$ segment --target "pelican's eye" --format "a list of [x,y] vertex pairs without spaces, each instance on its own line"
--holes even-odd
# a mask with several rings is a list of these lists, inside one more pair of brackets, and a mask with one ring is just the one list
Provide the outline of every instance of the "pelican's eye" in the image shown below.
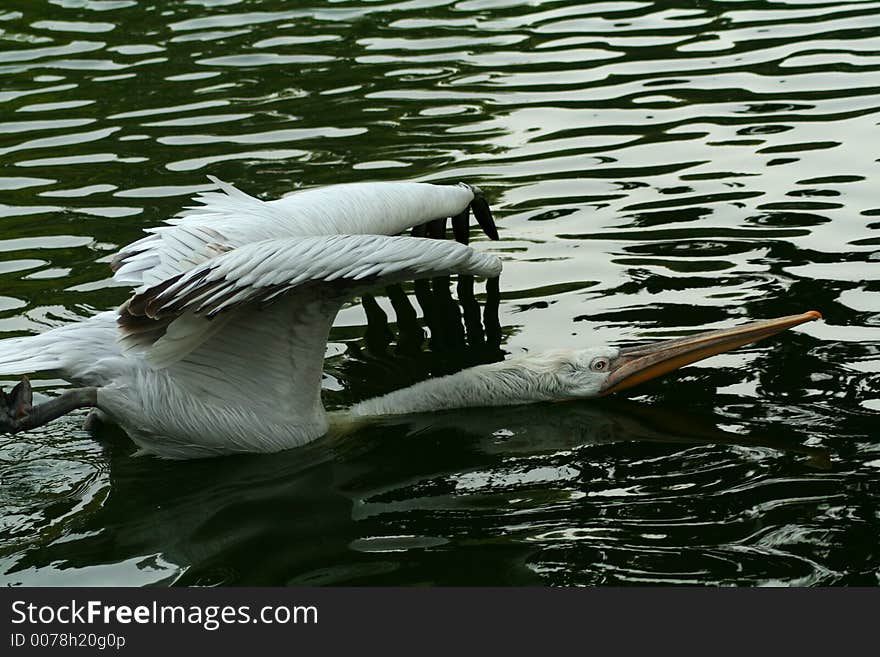
[[610,365],[609,359],[603,357],[599,357],[592,360],[590,364],[590,370],[596,372],[602,372],[607,371]]

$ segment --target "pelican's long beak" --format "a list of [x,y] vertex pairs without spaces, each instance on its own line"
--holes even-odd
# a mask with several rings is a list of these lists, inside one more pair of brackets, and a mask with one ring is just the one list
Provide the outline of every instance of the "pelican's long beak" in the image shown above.
[[822,317],[818,311],[812,310],[802,314],[752,322],[729,329],[714,330],[648,345],[621,349],[619,357],[614,363],[600,394],[605,395],[626,389],[695,362],[777,334],[787,329]]

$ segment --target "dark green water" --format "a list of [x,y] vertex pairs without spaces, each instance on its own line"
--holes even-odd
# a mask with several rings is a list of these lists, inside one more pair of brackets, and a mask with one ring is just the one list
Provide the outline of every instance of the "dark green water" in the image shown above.
[[[114,250],[180,209],[214,174],[264,198],[335,181],[407,179],[468,182],[482,186],[495,206],[503,240],[488,247],[506,260],[498,291],[443,279],[352,305],[340,315],[327,352],[326,400],[333,409],[438,373],[528,350],[641,340],[818,308],[826,318],[648,385],[623,399],[403,418],[287,453],[179,463],[132,457],[133,446],[116,430],[91,439],[73,416],[33,434],[0,438],[0,582],[8,584],[573,584],[676,583],[756,585],[877,584],[880,579],[880,255],[880,127],[880,2],[555,2],[495,0],[306,3],[273,1],[3,0],[0,17],[0,331],[10,336],[44,329],[123,302],[127,290],[110,285],[107,263]],[[65,383],[43,377],[38,387],[51,394]]]

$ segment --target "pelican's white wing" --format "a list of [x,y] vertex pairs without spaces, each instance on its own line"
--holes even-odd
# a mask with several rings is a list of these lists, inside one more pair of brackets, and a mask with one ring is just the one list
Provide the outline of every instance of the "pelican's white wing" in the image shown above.
[[135,286],[140,293],[193,268],[228,250],[265,240],[308,235],[361,234],[394,235],[426,222],[459,214],[474,200],[474,191],[466,185],[437,185],[425,183],[397,182],[340,184],[297,192],[281,199],[265,202],[240,191],[230,184],[211,178],[223,191],[203,193],[196,200],[202,204],[188,209],[162,226],[147,230],[151,234],[121,249],[112,262],[117,281]]
[[[312,319],[315,324],[328,327],[343,300],[358,288],[404,280],[457,273],[497,277],[501,269],[500,259],[452,241],[370,235],[333,235],[264,240],[218,255],[202,264],[135,295],[121,310],[120,325],[129,347],[151,345],[148,357],[155,367],[164,367],[179,360],[224,329],[227,322],[264,304],[280,303],[293,293],[305,299],[325,301],[322,312],[331,316]],[[261,321],[259,313],[252,313],[252,324]]]

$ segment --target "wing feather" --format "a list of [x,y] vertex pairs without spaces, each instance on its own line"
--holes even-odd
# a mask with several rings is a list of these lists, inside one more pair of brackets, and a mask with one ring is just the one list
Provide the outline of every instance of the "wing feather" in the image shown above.
[[339,297],[359,287],[457,273],[491,277],[500,274],[501,262],[495,255],[480,253],[458,242],[372,235],[333,235],[263,240],[216,256],[189,270],[136,293],[120,311],[120,328],[129,347],[143,347],[146,339],[155,338],[158,332],[149,330],[150,321],[169,326],[165,335],[156,341],[148,357],[156,365],[174,362],[199,345],[199,337],[190,333],[203,331],[219,315],[250,304],[273,302],[282,296],[306,287],[326,297]]
[[145,308],[151,317],[160,318],[167,315],[191,311],[211,317],[231,303],[260,300],[280,287],[296,287],[305,283],[355,281],[371,278],[411,279],[455,273],[494,276],[500,272],[501,262],[494,256],[480,253],[457,242],[401,237],[337,235],[268,240],[245,246],[217,257],[167,282],[135,295],[129,305],[130,309]]
[[404,182],[342,184],[301,191],[274,201],[261,201],[220,180],[209,177],[221,190],[199,194],[195,199],[200,205],[191,206],[163,226],[146,230],[149,235],[121,249],[111,263],[117,281],[135,286],[138,293],[211,260],[220,252],[271,239],[312,235],[355,234],[395,235],[417,224],[459,213],[474,200],[474,191],[467,186]]

